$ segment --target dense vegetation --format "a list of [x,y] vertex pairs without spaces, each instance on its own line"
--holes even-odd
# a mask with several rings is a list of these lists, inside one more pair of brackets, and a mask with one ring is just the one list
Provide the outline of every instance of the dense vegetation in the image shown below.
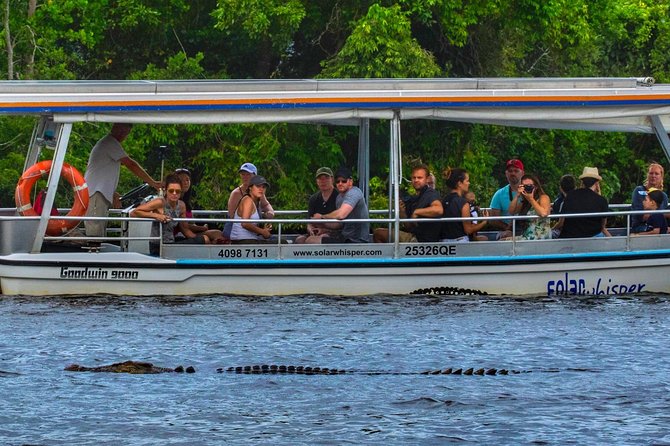
[[[171,79],[389,77],[501,77],[590,76],[653,77],[659,82],[670,82],[670,0],[375,0],[3,0],[3,52],[0,68],[6,79]],[[154,150],[160,145],[170,146],[166,168],[187,166],[195,171],[199,207],[221,207],[238,180],[237,169],[243,161],[253,161],[273,185],[270,193],[277,208],[304,208],[306,195],[313,190],[312,172],[320,165],[355,164],[356,135],[349,129],[290,125],[262,125],[186,126],[136,126],[127,142],[126,149],[158,179],[161,167]],[[561,173],[580,173],[583,165],[598,166],[604,178],[604,191],[613,201],[629,201],[629,191],[643,180],[647,162],[664,158],[654,136],[518,129],[437,122],[405,122],[403,128],[405,163],[424,161],[438,172],[448,166],[463,166],[471,172],[473,187],[484,203],[504,180],[502,163],[511,156],[521,156],[529,173],[537,173],[553,194]],[[0,206],[13,206],[13,191],[23,165],[23,156],[34,124],[31,119],[1,118],[0,123]],[[90,147],[108,130],[108,125],[82,124],[74,127],[70,162],[84,171]],[[384,202],[387,165],[385,149],[373,155],[371,187],[376,200]],[[372,125],[372,147],[387,147],[388,124],[384,122]],[[120,191],[131,189],[138,181],[124,169]]]

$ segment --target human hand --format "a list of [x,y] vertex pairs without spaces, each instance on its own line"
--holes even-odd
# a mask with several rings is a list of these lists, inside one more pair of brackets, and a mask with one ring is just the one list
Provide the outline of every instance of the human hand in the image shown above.
[[261,229],[260,234],[263,238],[267,239],[270,238],[271,234],[270,229],[269,229],[266,227],[265,227]]

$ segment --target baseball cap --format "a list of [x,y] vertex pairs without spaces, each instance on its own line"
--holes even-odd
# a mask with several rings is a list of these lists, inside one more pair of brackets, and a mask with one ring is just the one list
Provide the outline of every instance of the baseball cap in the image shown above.
[[239,172],[244,171],[251,173],[255,175],[257,174],[257,169],[255,165],[251,163],[245,163],[240,167]]
[[251,185],[265,185],[267,189],[268,188],[270,187],[269,184],[264,177],[259,175],[254,175],[256,176],[252,177],[249,183]]
[[524,166],[521,160],[517,159],[511,159],[507,161],[506,165],[506,169],[510,168],[511,167],[517,168],[521,170],[524,170]]
[[334,177],[336,178],[340,178],[351,179],[352,177],[352,170],[346,167],[340,167],[336,172]]
[[330,177],[333,177],[333,173],[331,169],[327,167],[321,167],[316,171],[315,178],[317,178],[322,175],[326,175]]

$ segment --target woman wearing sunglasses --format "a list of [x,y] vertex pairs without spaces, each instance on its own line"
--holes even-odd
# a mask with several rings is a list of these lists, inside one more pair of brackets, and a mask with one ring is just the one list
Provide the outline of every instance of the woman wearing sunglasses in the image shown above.
[[[175,243],[174,229],[178,227],[181,232],[186,238],[177,242],[181,244],[209,244],[210,240],[207,235],[194,233],[189,227],[188,223],[184,221],[176,222],[174,218],[186,218],[186,207],[184,203],[180,198],[182,193],[182,183],[177,175],[171,174],[166,177],[165,182],[165,186],[166,196],[156,198],[146,203],[140,205],[129,213],[131,217],[153,218],[162,225],[162,241],[164,244],[169,243]],[[150,244],[150,253],[156,255],[159,251],[159,244],[153,240]],[[158,236],[158,225],[153,225],[151,234],[153,237]]]

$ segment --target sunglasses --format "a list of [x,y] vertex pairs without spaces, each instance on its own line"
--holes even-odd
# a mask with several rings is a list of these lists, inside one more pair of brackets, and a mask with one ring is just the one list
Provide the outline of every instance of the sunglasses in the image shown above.
[[168,189],[167,192],[171,194],[181,194],[182,190],[180,189]]
[[335,181],[336,184],[347,183],[348,181],[348,179],[339,179]]

